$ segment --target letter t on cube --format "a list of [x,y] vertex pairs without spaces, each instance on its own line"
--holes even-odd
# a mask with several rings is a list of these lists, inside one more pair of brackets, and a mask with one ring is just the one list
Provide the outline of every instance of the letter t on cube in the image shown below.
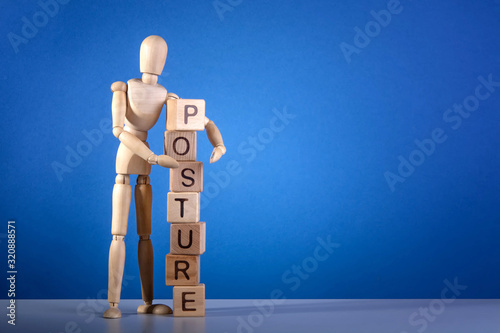
[[167,195],[167,222],[174,222],[178,223],[185,222],[200,222],[200,192],[169,192]]

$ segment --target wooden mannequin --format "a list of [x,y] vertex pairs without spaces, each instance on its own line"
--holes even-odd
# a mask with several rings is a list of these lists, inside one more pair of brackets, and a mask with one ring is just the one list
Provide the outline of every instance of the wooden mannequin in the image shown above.
[[[112,105],[113,133],[120,141],[116,159],[116,176],[112,199],[112,240],[109,253],[109,270],[108,301],[111,307],[104,312],[103,318],[121,318],[121,312],[118,307],[125,261],[125,249],[124,238],[127,232],[128,216],[132,193],[129,174],[138,175],[135,190],[135,199],[137,223],[137,232],[139,236],[138,257],[142,291],[143,305],[138,306],[137,313],[172,314],[171,308],[162,304],[153,304],[153,250],[150,238],[151,230],[152,193],[149,176],[152,165],[159,165],[166,168],[177,168],[179,165],[175,159],[166,155],[156,155],[150,150],[146,141],[148,132],[157,122],[164,104],[170,99],[179,99],[177,95],[170,93],[156,82],[164,67],[168,50],[166,42],[160,36],[148,36],[141,45],[140,54],[140,69],[143,79],[131,79],[126,83],[118,81],[111,85],[113,96]],[[205,126],[209,140],[214,147],[210,160],[211,163],[217,161],[226,151],[219,131],[213,122],[205,118]]]

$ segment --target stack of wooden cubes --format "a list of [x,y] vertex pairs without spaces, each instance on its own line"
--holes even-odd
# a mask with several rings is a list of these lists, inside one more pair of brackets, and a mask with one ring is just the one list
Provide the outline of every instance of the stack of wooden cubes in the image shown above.
[[167,101],[167,120],[165,136],[165,154],[175,158],[179,164],[179,168],[170,170],[170,191],[167,196],[167,221],[171,223],[170,236],[170,253],[166,255],[166,286],[173,286],[173,316],[205,316],[205,285],[200,283],[200,255],[205,252],[206,230],[206,222],[200,222],[200,193],[203,189],[203,163],[196,161],[197,151],[196,152],[197,131],[203,131],[205,127],[205,101],[194,99],[173,99]]

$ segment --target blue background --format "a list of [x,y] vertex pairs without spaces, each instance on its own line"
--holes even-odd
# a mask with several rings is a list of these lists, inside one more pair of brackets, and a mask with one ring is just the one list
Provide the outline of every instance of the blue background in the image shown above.
[[[500,1],[401,1],[400,10],[381,31],[371,32],[370,43],[351,55],[349,63],[340,46],[342,42],[354,45],[355,29],[375,20],[369,12],[387,9],[387,1],[232,1],[229,10],[219,14],[211,1],[73,1],[59,5],[58,12],[15,49],[8,36],[21,35],[25,16],[31,23],[42,7],[34,1],[5,2],[0,5],[1,29],[0,48],[3,59],[0,75],[2,117],[0,124],[2,190],[0,196],[0,246],[6,254],[7,219],[16,220],[17,248],[17,298],[105,298],[111,217],[111,196],[115,175],[114,166],[118,140],[99,126],[111,119],[111,83],[139,77],[139,46],[148,34],[162,35],[170,46],[167,62],[159,83],[182,97],[206,99],[207,115],[221,129],[228,152],[218,163],[208,164],[211,147],[204,133],[198,134],[198,160],[205,163],[205,189],[201,217],[208,224],[207,251],[202,257],[201,281],[207,285],[207,298],[268,298],[272,290],[280,289],[287,298],[439,298],[446,279],[468,286],[462,298],[500,298],[500,155],[499,151],[500,91],[499,87],[456,129],[442,119],[445,111],[474,93],[480,75],[500,82]],[[173,288],[164,286],[164,255],[169,252],[169,225],[166,221],[166,194],[168,190],[168,170],[153,166],[153,242],[155,254],[155,298],[171,298]],[[126,241],[127,255],[122,298],[140,298],[135,211],[132,204]],[[398,173],[399,158],[420,157],[415,140],[429,139],[437,127],[447,136],[403,182],[389,187],[385,172]],[[67,148],[74,149],[86,145],[84,131],[98,130],[103,136],[77,164],[59,178],[53,168],[54,162],[66,164]],[[318,237],[338,244],[326,261],[312,261]],[[163,151],[164,112],[148,139],[154,152]],[[280,131],[269,130],[276,113],[285,111],[294,116]],[[214,180],[233,163],[238,163],[238,174]],[[292,266],[304,264],[311,272],[301,277],[291,272]],[[1,279],[1,290],[7,290],[6,279]]]

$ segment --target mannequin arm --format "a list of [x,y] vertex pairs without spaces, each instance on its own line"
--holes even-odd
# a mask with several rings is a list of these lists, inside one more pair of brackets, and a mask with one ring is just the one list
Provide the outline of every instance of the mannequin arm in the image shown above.
[[124,82],[116,82],[112,84],[111,89],[113,92],[112,109],[113,129],[113,133],[126,147],[146,161],[151,164],[159,164],[164,167],[170,168],[174,168],[178,167],[178,163],[171,157],[162,155],[158,156],[151,151],[141,140],[134,135],[124,130],[124,123],[127,104],[127,98],[126,94],[127,86]]
[[220,132],[216,125],[212,121],[205,117],[205,126],[208,138],[214,149],[211,155],[210,159],[210,163],[213,163],[219,160],[226,152],[226,148],[224,145],[222,137]]

